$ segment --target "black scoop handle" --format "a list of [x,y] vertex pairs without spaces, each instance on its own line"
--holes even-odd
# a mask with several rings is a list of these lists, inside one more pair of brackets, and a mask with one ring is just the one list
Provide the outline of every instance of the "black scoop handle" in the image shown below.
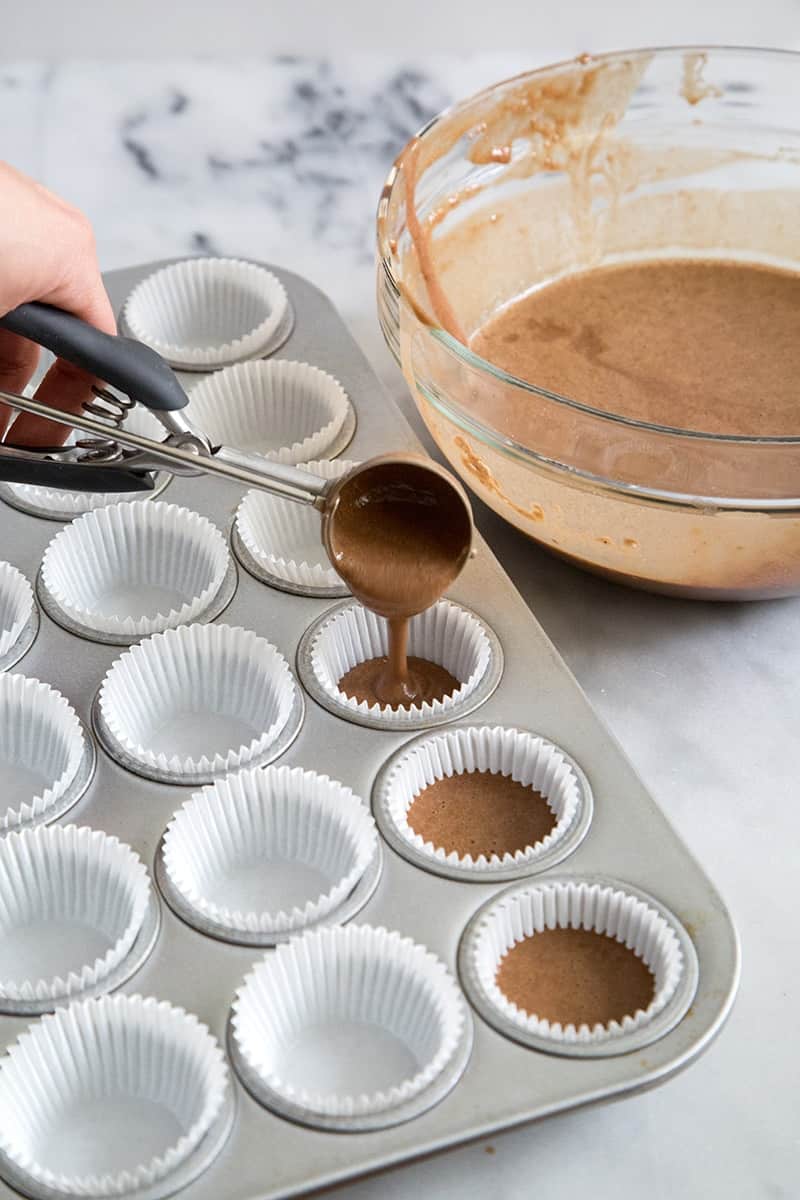
[[157,411],[173,411],[183,408],[188,403],[188,397],[171,367],[151,348],[131,338],[106,334],[71,314],[49,305],[38,302],[31,302],[19,306],[0,318],[0,326],[48,349],[61,358],[97,377],[148,408]]
[[122,493],[153,490],[155,480],[151,474],[144,471],[130,470],[113,465],[106,467],[98,465],[90,467],[79,464],[51,461],[43,457],[35,461],[15,458],[3,454],[0,444],[0,480],[13,483],[32,484],[42,487],[85,492]]

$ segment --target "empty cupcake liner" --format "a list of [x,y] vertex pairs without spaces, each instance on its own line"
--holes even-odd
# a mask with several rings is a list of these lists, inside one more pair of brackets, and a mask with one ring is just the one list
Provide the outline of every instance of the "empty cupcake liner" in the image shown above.
[[[152,499],[164,491],[171,478],[167,472],[159,472],[155,474],[154,487],[148,491],[103,493],[72,491],[30,484],[0,482],[0,498],[13,507],[36,517],[58,521],[69,521],[83,513],[123,500],[138,501]],[[161,441],[164,436],[164,428],[153,414],[138,403],[128,414],[123,423],[124,428],[138,434]],[[109,436],[113,437],[113,427]]]
[[337,910],[363,877],[378,848],[374,821],[362,801],[346,786],[314,772],[285,766],[252,769],[226,778],[194,795],[173,817],[162,841],[161,858],[169,891],[183,901],[180,913],[201,929],[235,941],[244,934],[250,943],[266,944],[328,918],[336,920]]
[[299,729],[302,718],[302,701],[286,660],[270,642],[250,631],[225,625],[189,625],[155,635],[131,647],[111,666],[101,685],[94,708],[95,727],[107,751],[124,766],[150,778],[184,784],[212,781],[216,777],[247,765],[262,765],[282,752]]
[[195,258],[177,262],[157,270],[136,286],[127,299],[121,315],[121,324],[124,330],[156,351],[174,367],[190,370],[212,370],[232,363],[272,353],[291,333],[293,318],[286,291],[276,276],[262,266],[242,260],[219,258]]
[[32,587],[27,579],[18,569],[8,562],[0,562],[0,671],[15,665],[34,641],[38,628],[38,616]]
[[0,784],[2,799],[0,806],[0,833],[30,825],[50,822],[75,803],[88,785],[94,766],[94,751],[74,710],[63,696],[47,684],[19,674],[1,674],[0,679]]
[[339,680],[357,664],[388,654],[388,630],[386,622],[354,601],[342,603],[321,616],[305,633],[298,647],[297,668],[302,682],[312,697],[334,714],[367,727],[411,730],[443,724],[473,711],[492,694],[502,676],[503,656],[498,637],[475,613],[448,600],[442,600],[410,621],[408,653],[440,665],[461,681],[461,685],[451,696],[406,709],[355,701],[339,689]]
[[245,1083],[264,1104],[303,1123],[329,1128],[365,1129],[393,1124],[427,1108],[443,1094],[425,1095],[448,1072],[448,1091],[465,1064],[469,1051],[469,1018],[463,996],[444,964],[423,946],[398,933],[365,925],[313,930],[278,947],[255,966],[236,994],[232,1008],[231,1037],[235,1064],[242,1070]]
[[48,614],[73,632],[96,639],[123,643],[197,620],[209,620],[230,599],[232,562],[225,538],[210,521],[186,508],[158,501],[148,505],[125,502],[94,510],[75,520],[52,539],[45,553],[39,576],[39,596]]
[[[585,836],[591,821],[593,803],[591,789],[583,771],[555,744],[529,731],[499,726],[465,726],[421,737],[397,751],[382,768],[373,787],[373,807],[379,827],[391,845],[410,861],[440,875],[486,882],[515,878],[551,867],[571,853]],[[444,850],[416,833],[406,818],[417,795],[439,779],[478,771],[507,776],[543,794],[557,822],[543,840],[510,853],[477,856]]]
[[8,1011],[20,1003],[48,1006],[104,985],[126,958],[142,928],[151,894],[148,875],[139,857],[128,846],[111,836],[85,827],[53,825],[10,834],[0,841],[0,1009]]
[[225,444],[243,451],[258,453],[271,460],[286,464],[297,464],[333,456],[341,451],[353,432],[353,410],[346,393],[338,381],[324,371],[305,363],[282,360],[270,360],[241,363],[204,378],[192,388],[186,414],[193,424],[207,435],[213,444]]
[[0,1065],[0,1171],[30,1194],[104,1197],[131,1194],[164,1195],[176,1188],[177,1174],[212,1132],[224,1111],[229,1085],[227,1068],[220,1047],[207,1028],[185,1010],[151,998],[118,995],[74,1003],[31,1025],[10,1048]]
[[[487,1022],[512,1039],[537,1049],[575,1057],[599,1057],[631,1052],[658,1039],[676,1025],[689,1008],[696,990],[698,974],[697,957],[690,937],[675,916],[654,898],[629,884],[599,876],[577,877],[562,876],[535,883],[516,884],[489,900],[474,916],[463,935],[459,953],[459,972],[470,1000]],[[647,1009],[605,1025],[562,1025],[525,1012],[503,994],[495,980],[502,957],[516,944],[546,929],[581,928],[607,935],[631,948],[654,973],[654,997]]]
[[[237,510],[233,535],[234,548],[246,569],[257,578],[271,586],[294,593],[322,597],[344,596],[348,594],[348,588],[331,564],[322,542],[320,516],[315,509],[255,489],[246,493]],[[323,460],[304,464],[306,469],[326,479],[340,478],[358,464],[345,460]]]

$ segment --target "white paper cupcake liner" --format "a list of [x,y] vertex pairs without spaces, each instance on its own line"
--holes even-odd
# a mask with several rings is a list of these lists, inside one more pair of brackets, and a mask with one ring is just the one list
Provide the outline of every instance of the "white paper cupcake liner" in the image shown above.
[[467,1016],[461,991],[442,963],[424,947],[397,933],[365,925],[313,930],[277,948],[254,967],[235,996],[231,1028],[237,1049],[248,1069],[278,1098],[305,1114],[349,1118],[386,1112],[418,1096],[443,1072],[457,1051]]
[[304,684],[314,697],[336,714],[359,723],[381,728],[412,729],[443,723],[473,710],[494,691],[502,671],[502,652],[497,638],[474,613],[448,600],[442,600],[410,621],[407,653],[442,666],[462,683],[450,696],[405,709],[357,701],[340,690],[339,682],[355,665],[388,654],[388,628],[386,622],[354,601],[340,605],[313,624],[305,634],[298,651],[298,669]]
[[273,351],[288,334],[291,319],[287,294],[279,280],[264,267],[242,260],[219,258],[197,258],[178,262],[158,270],[137,285],[126,300],[122,315],[122,324],[131,335],[151,347],[174,366],[200,370],[210,369]]
[[350,402],[340,383],[326,372],[305,363],[274,359],[242,363],[205,377],[192,388],[186,414],[189,420],[207,435],[213,444],[224,444],[286,464],[296,464],[329,457],[352,413]]
[[234,932],[272,934],[299,930],[326,917],[352,892],[375,853],[377,836],[373,819],[361,800],[348,788],[326,776],[295,767],[275,766],[235,774],[195,794],[174,816],[163,839],[163,862],[169,880],[189,908],[200,918]]
[[[527,1044],[557,1053],[623,1053],[655,1039],[648,1032],[673,1003],[680,988],[684,1012],[695,990],[686,988],[688,964],[696,971],[696,961],[686,932],[666,909],[636,889],[611,881],[564,877],[530,884],[518,884],[488,902],[474,917],[463,938],[460,957],[461,975],[472,1000],[490,1023]],[[654,996],[647,1008],[604,1025],[563,1025],[524,1011],[504,995],[495,980],[502,959],[514,945],[543,931],[556,928],[586,929],[614,938],[635,952],[654,974]],[[681,1012],[666,1026],[653,1033],[658,1037],[680,1019]]]
[[133,646],[114,663],[103,680],[97,702],[100,718],[113,743],[142,773],[178,777],[192,781],[227,773],[248,764],[269,749],[287,725],[298,691],[285,659],[273,645],[253,632],[224,625],[191,625],[157,634]]
[[[276,586],[287,585],[292,590],[314,594],[346,595],[349,590],[331,564],[322,542],[320,515],[315,509],[255,489],[247,492],[236,511],[235,530],[259,573],[259,578]],[[345,460],[324,460],[305,464],[305,469],[325,479],[339,478],[355,467],[358,463]]]
[[[55,520],[67,521],[86,512],[123,500],[136,501],[152,499],[164,490],[171,478],[168,473],[157,473],[155,487],[150,491],[99,493],[66,490],[30,484],[0,483],[0,496],[13,506],[32,515]],[[127,415],[123,423],[125,429],[158,441],[164,440],[165,432],[163,426],[149,410],[137,404]],[[68,439],[68,444],[74,441],[75,434]],[[113,438],[113,426],[108,435]]]
[[46,684],[19,674],[1,674],[0,679],[0,825],[0,832],[47,819],[48,815],[59,803],[78,775],[85,752],[84,733],[78,717],[66,699],[57,691]]
[[62,1195],[105,1197],[124,1195],[153,1185],[177,1170],[198,1146],[220,1114],[226,1097],[228,1074],[222,1051],[206,1027],[184,1010],[150,998],[121,995],[77,1002],[29,1026],[0,1063],[0,1152],[34,1184]]
[[[449,876],[481,879],[512,878],[554,865],[574,849],[587,830],[591,817],[591,793],[585,776],[557,745],[526,730],[496,726],[469,726],[424,736],[395,754],[376,780],[373,802],[381,830],[390,834],[391,843],[414,861]],[[418,794],[439,780],[473,772],[487,772],[506,776],[542,794],[555,818],[555,826],[541,841],[501,855],[462,855],[433,844],[414,831],[406,818]]]
[[53,617],[78,629],[130,640],[189,623],[203,616],[220,592],[230,566],[230,555],[225,538],[210,521],[186,508],[158,501],[148,505],[123,502],[92,511],[74,521],[53,538],[44,555],[40,577],[40,596]]
[[26,626],[33,616],[35,605],[32,587],[26,577],[15,567],[7,562],[0,562],[0,661],[10,654],[20,639]]
[[100,986],[124,960],[141,930],[150,895],[149,877],[140,859],[128,846],[107,834],[84,827],[55,826],[12,833],[0,841],[0,1001],[60,1001]]

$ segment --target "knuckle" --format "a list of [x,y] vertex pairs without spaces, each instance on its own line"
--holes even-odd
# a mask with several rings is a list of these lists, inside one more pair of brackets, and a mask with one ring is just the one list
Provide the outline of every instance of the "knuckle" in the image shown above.
[[84,212],[77,208],[72,208],[68,210],[67,216],[71,227],[72,236],[84,247],[94,247],[94,231],[91,222]]

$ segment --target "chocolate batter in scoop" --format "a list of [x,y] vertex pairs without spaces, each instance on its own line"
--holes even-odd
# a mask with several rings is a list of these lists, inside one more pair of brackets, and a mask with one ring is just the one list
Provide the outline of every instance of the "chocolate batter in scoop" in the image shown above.
[[443,694],[436,669],[448,676],[438,664],[422,664],[425,669],[414,671],[407,657],[408,621],[434,604],[461,571],[469,555],[472,541],[472,517],[466,494],[450,473],[419,455],[380,457],[344,477],[330,493],[323,517],[323,538],[332,564],[361,604],[389,621],[389,655],[358,666],[357,698],[395,707],[416,704]]

